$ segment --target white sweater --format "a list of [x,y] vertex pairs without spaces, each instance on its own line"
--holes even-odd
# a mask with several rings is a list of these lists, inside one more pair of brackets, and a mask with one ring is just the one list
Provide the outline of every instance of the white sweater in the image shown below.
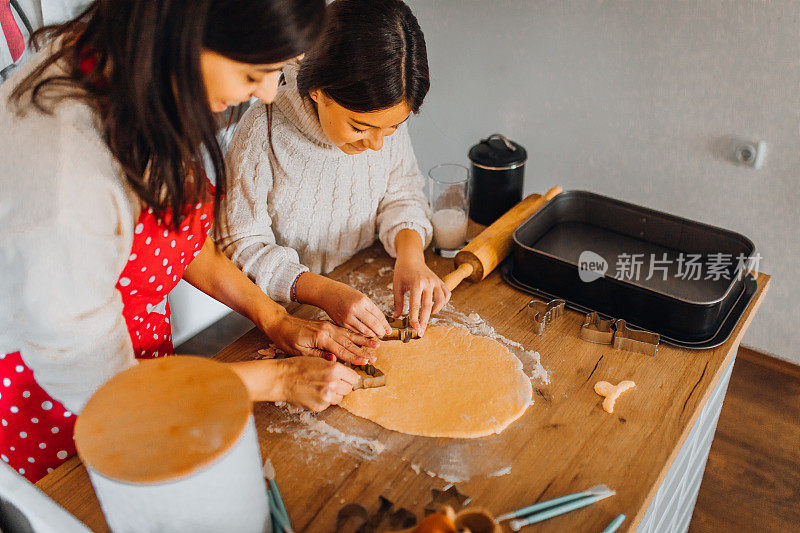
[[77,414],[94,390],[117,373],[135,364],[130,338],[122,315],[123,303],[115,286],[131,248],[137,203],[117,169],[115,161],[104,143],[95,112],[85,105],[71,100],[61,103],[52,117],[30,108],[25,117],[17,118],[8,101],[9,92],[44,57],[45,51],[36,55],[0,88],[0,355],[18,350],[40,387]]
[[385,140],[381,150],[348,155],[330,143],[324,133],[313,105],[299,95],[296,83],[298,64],[293,62],[284,67],[285,85],[281,86],[272,108],[272,142],[270,147],[266,104],[260,102],[251,107],[242,117],[228,152],[228,188],[219,244],[222,250],[274,300],[289,302],[291,285],[299,274],[309,269],[317,273],[327,273],[373,243],[377,235],[390,256],[395,257],[394,239],[400,230],[409,228],[419,232],[425,246],[429,243],[432,231],[423,189],[424,181],[418,169],[406,124]]

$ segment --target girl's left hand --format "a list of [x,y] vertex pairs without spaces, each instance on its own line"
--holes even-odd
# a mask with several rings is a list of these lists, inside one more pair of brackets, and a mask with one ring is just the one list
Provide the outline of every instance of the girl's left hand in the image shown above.
[[420,335],[424,333],[431,315],[439,312],[450,299],[451,293],[442,280],[426,265],[423,257],[402,257],[398,255],[395,265],[393,282],[394,302],[394,316],[400,316],[403,311],[405,294],[410,290],[409,305],[409,312],[410,324]]

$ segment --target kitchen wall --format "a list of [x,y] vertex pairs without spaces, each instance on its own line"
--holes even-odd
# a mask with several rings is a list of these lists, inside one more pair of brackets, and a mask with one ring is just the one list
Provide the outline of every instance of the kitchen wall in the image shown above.
[[[800,364],[800,330],[790,325],[800,323],[799,210],[800,184],[800,26],[796,3],[789,1],[702,0],[694,1],[551,0],[545,1],[457,0],[408,0],[426,33],[433,86],[420,115],[412,121],[412,136],[422,170],[441,162],[466,162],[467,147],[488,133],[503,132],[524,145],[531,155],[526,172],[526,192],[542,191],[557,183],[568,189],[587,189],[738,231],[753,239],[763,257],[760,268],[773,276],[771,289],[743,342]],[[216,319],[228,309],[184,284],[171,295],[177,343]],[[732,164],[728,146],[734,134],[768,143],[764,166],[759,170]],[[50,22],[61,16],[57,10],[75,10],[84,0],[63,0],[47,3]],[[41,13],[38,0],[21,1],[38,26]]]
[[[665,1],[577,0],[524,1],[478,0],[410,0],[427,38],[432,87],[420,115],[412,121],[412,139],[423,171],[440,162],[466,162],[467,147],[492,132],[502,132],[524,145],[529,151],[525,192],[542,192],[556,183],[567,189],[586,189],[741,232],[753,240],[763,258],[759,269],[773,276],[770,290],[743,343],[800,364],[800,317],[800,238],[798,234],[800,186],[800,12],[792,1]],[[732,163],[729,146],[732,135],[767,142],[767,156],[760,171]]]

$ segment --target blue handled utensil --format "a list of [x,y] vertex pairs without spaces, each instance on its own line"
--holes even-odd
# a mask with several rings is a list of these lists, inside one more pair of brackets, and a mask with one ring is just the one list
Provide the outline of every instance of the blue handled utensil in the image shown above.
[[584,497],[604,494],[610,490],[605,484],[599,484],[587,490],[555,498],[518,509],[512,512],[501,515],[495,519],[496,523],[512,518],[516,518],[576,500]]
[[606,488],[605,492],[599,494],[587,496],[550,507],[544,510],[525,516],[524,518],[511,520],[509,525],[513,531],[518,531],[524,526],[540,522],[548,519],[592,504],[607,497],[614,495],[615,491]]
[[263,466],[264,476],[267,480],[270,488],[269,492],[272,500],[271,503],[274,507],[276,512],[274,515],[280,523],[281,528],[287,533],[293,533],[293,531],[287,510],[280,494],[275,478],[275,471],[270,459],[267,458]]
[[624,521],[626,518],[626,514],[620,514],[612,520],[601,533],[614,533]]

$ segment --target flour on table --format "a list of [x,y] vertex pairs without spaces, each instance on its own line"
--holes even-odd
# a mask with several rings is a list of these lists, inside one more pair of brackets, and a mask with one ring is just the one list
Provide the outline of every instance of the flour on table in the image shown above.
[[512,466],[510,465],[508,466],[500,469],[489,474],[488,473],[488,477],[498,477],[509,474],[511,472]]
[[309,440],[315,445],[327,446],[334,445],[339,447],[345,452],[365,460],[372,460],[384,451],[385,445],[377,440],[369,439],[346,433],[320,420],[311,412],[302,408],[278,401],[275,405],[284,409],[289,416],[288,420],[270,424],[265,427],[266,431],[273,433],[282,433],[287,434],[297,439]]

